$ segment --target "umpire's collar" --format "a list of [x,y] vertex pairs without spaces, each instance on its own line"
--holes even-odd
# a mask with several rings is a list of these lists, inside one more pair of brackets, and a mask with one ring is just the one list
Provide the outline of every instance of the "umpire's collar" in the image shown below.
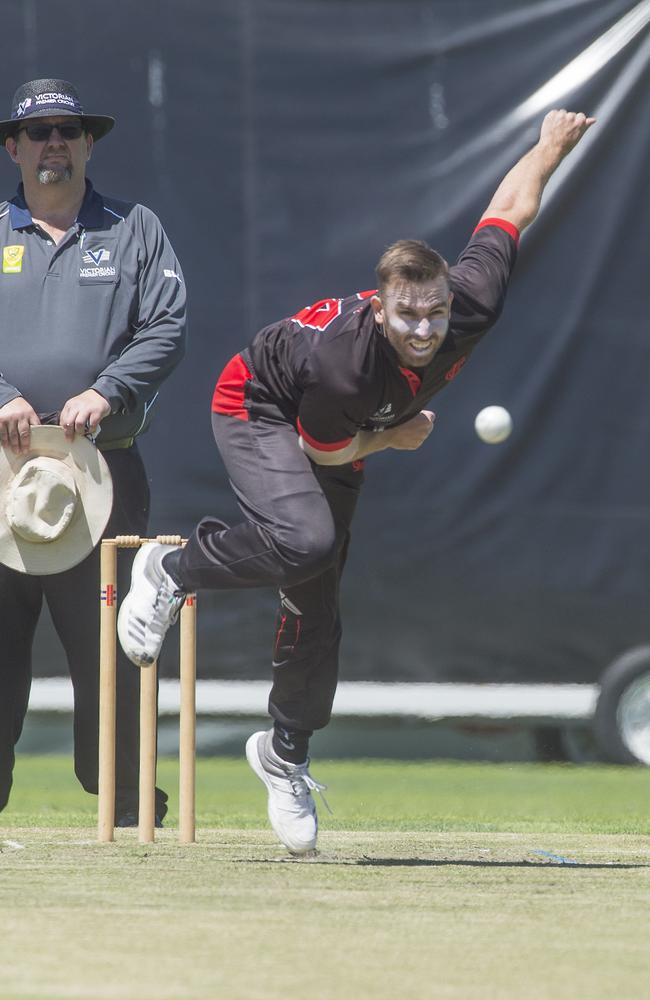
[[[95,229],[102,228],[104,220],[104,203],[100,194],[95,191],[91,182],[86,178],[86,192],[76,221],[83,229]],[[9,204],[11,226],[14,230],[26,228],[33,225],[33,219],[24,197],[24,188],[21,182],[14,197]]]

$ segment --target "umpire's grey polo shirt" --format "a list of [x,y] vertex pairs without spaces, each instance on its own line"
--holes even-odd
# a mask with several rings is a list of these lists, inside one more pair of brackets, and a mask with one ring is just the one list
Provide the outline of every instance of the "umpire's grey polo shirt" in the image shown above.
[[185,289],[179,264],[157,217],[144,206],[102,197],[87,180],[86,194],[76,222],[57,246],[33,221],[21,186],[12,201],[0,203],[0,244],[2,255],[0,285],[0,406],[22,395],[40,415],[59,411],[67,400],[91,387],[109,400],[113,413],[102,421],[100,444],[135,435],[148,423],[150,408],[161,384],[183,357],[185,332]]

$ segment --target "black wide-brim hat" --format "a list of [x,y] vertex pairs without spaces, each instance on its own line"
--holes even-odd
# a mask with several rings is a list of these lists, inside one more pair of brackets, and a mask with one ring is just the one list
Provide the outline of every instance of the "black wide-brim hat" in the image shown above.
[[63,116],[68,115],[81,118],[84,128],[97,140],[103,137],[113,128],[115,121],[113,117],[102,115],[90,115],[85,112],[75,87],[67,81],[56,79],[38,79],[23,84],[15,93],[12,101],[11,118],[0,122],[0,140],[3,145],[7,137],[16,134],[22,122],[31,119],[48,116]]

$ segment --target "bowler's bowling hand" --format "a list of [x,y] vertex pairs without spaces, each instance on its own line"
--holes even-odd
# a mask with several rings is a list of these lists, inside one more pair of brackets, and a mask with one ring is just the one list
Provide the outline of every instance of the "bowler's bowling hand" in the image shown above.
[[557,156],[561,158],[571,151],[590,127],[595,123],[596,119],[592,117],[588,117],[583,113],[570,112],[563,109],[549,111],[543,121],[540,133],[540,145],[547,145],[555,149]]
[[32,407],[23,396],[18,396],[0,408],[0,445],[9,446],[14,455],[29,452],[31,427],[39,425],[41,421]]
[[111,412],[110,404],[102,395],[92,389],[88,389],[67,401],[61,410],[60,419],[60,424],[64,429],[66,438],[71,441],[76,434],[94,436],[97,431],[100,421]]
[[396,427],[387,429],[383,433],[384,438],[389,437],[389,447],[398,450],[415,450],[421,446],[433,430],[435,415],[432,411],[423,410],[410,420]]

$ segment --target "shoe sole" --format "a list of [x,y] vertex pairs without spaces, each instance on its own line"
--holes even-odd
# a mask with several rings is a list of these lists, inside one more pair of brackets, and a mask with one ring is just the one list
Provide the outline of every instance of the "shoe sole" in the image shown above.
[[316,838],[308,845],[298,847],[287,844],[278,831],[273,810],[272,795],[273,787],[260,761],[258,746],[259,741],[265,738],[265,734],[254,734],[247,740],[245,750],[247,760],[251,768],[266,787],[268,792],[268,798],[267,809],[270,823],[277,837],[290,853],[296,855],[313,854],[316,849]]

